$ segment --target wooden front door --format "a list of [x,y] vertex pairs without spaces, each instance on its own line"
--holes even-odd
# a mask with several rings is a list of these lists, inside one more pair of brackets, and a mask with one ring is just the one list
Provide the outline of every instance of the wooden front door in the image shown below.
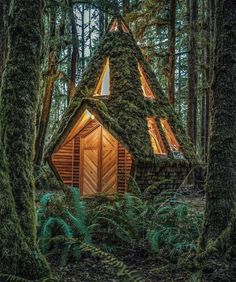
[[118,143],[114,137],[100,125],[88,133],[84,136],[81,136],[81,148],[80,175],[80,184],[82,195],[91,195],[100,192],[109,193],[113,193],[117,191],[117,166]]

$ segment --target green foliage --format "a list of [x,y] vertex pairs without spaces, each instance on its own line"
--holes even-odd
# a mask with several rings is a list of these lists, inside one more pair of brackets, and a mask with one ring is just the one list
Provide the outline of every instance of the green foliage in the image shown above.
[[[37,219],[39,227],[39,241],[42,252],[46,254],[52,245],[56,248],[53,249],[57,250],[61,242],[61,237],[71,239],[75,237],[82,238],[86,242],[90,242],[91,240],[90,232],[86,224],[85,203],[80,200],[79,191],[77,188],[70,188],[67,197],[64,195],[60,195],[50,192],[44,195],[40,200],[40,206],[37,211]],[[63,246],[62,265],[66,264],[71,251],[73,251],[73,255],[78,258],[80,255],[78,248],[71,249],[71,245],[65,244]]]
[[127,244],[132,248],[150,249],[154,254],[164,250],[167,254],[173,257],[181,254],[187,251],[196,250],[197,241],[200,231],[202,219],[202,214],[198,212],[185,203],[177,201],[177,198],[181,196],[172,192],[162,192],[154,201],[146,200],[128,193],[122,198],[115,200],[114,203],[97,207],[97,212],[95,217],[93,217],[97,225],[96,234],[97,241],[102,245],[102,242],[106,246],[113,246],[114,249],[119,248],[127,248]]
[[99,225],[95,233],[99,234],[99,238],[104,238],[104,240],[108,245],[117,244],[129,244],[133,246],[137,244],[142,244],[142,239],[145,225],[144,224],[142,215],[144,208],[141,198],[140,198],[129,193],[125,193],[124,198],[119,198],[111,204],[104,205],[96,210],[98,210],[95,222]]
[[196,241],[200,234],[201,225],[202,219],[202,215],[198,213],[193,209],[184,203],[177,203],[173,204],[173,199],[165,205],[156,210],[151,219],[152,224],[147,231],[147,238],[149,242],[151,248],[153,252],[159,252],[162,247],[168,250],[171,256],[179,255],[186,251],[196,250]]
[[41,280],[30,280],[26,279],[16,276],[10,274],[6,274],[0,273],[0,281],[3,282],[53,282],[58,281],[52,278],[48,278]]
[[199,236],[203,215],[182,201],[180,201],[182,195],[170,191],[162,192],[153,200],[143,198],[127,192],[123,197],[117,195],[113,200],[100,196],[93,199],[81,200],[78,188],[71,188],[68,193],[67,197],[50,193],[43,196],[40,201],[40,206],[38,214],[40,225],[39,231],[40,241],[40,245],[44,253],[54,250],[62,250],[62,263],[65,264],[71,255],[78,260],[81,256],[81,252],[88,252],[92,255],[101,259],[107,268],[111,270],[117,269],[117,275],[126,277],[126,281],[140,281],[136,272],[131,271],[118,259],[113,255],[118,255],[128,250],[148,252],[154,255],[160,254],[171,257],[176,257],[182,255],[183,253],[196,250],[197,242]]

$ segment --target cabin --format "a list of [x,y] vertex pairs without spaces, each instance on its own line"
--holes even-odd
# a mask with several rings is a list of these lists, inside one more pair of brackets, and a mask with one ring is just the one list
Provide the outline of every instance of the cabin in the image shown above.
[[[176,188],[181,182],[196,161],[196,157],[192,146],[179,119],[162,90],[155,75],[134,39],[130,30],[122,17],[118,16],[113,19],[85,71],[79,86],[62,119],[57,132],[52,138],[46,153],[47,161],[58,179],[66,185],[79,187],[82,196],[92,196],[100,193],[111,194],[118,193],[122,194],[129,189],[130,183],[135,180],[142,191],[154,183],[163,183],[168,188]],[[165,184],[165,179],[170,180]]]

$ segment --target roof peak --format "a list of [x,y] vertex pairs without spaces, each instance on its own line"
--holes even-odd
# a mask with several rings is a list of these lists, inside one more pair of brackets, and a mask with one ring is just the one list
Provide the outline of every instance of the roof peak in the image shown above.
[[122,16],[121,15],[117,15],[115,16],[114,16],[110,23],[108,27],[108,32],[112,32],[121,31],[127,33],[131,33],[131,32],[126,22]]

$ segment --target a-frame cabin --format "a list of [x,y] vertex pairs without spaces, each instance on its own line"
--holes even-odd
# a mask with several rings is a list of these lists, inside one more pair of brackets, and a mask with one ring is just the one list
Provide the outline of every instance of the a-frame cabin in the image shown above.
[[171,179],[168,183],[168,189],[177,187],[196,160],[194,151],[176,114],[161,89],[155,75],[146,61],[140,49],[137,45],[128,27],[121,16],[114,18],[84,73],[76,94],[63,117],[57,133],[52,139],[47,154],[47,159],[56,176],[67,185],[71,185],[79,187],[83,196],[93,195],[100,192],[110,194],[117,192],[123,193],[127,190],[131,176],[138,184],[143,189],[155,182],[161,181],[166,178]]

